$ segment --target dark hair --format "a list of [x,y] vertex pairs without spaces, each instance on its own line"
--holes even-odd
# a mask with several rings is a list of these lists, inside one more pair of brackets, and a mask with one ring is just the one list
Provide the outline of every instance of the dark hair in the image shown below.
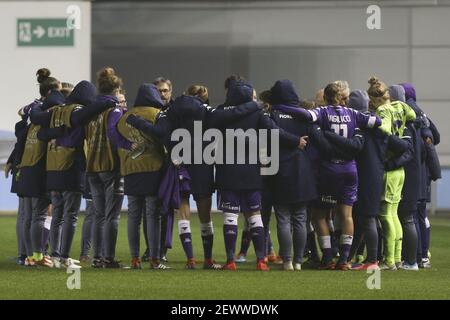
[[61,88],[60,92],[66,97],[68,97],[72,91],[74,87],[74,85],[70,83],[66,82],[61,82]]
[[60,85],[60,81],[55,78],[50,76],[51,73],[49,69],[45,68],[41,68],[36,72],[37,80],[39,84],[39,90],[41,97],[43,97],[47,96],[48,92],[52,90],[58,89]]
[[334,83],[330,83],[325,87],[324,92],[324,99],[327,104],[330,105],[336,106],[340,104],[341,100],[341,89],[338,84]]
[[258,97],[262,102],[267,104],[271,104],[272,94],[273,93],[269,90],[265,90],[260,93]]
[[40,68],[36,73],[38,83],[42,83],[43,82],[50,76],[51,72],[49,69],[45,68]]
[[120,90],[123,83],[121,78],[117,76],[114,69],[110,67],[106,67],[102,69],[97,73],[97,83],[98,89],[100,94],[108,95],[110,94],[114,94]]
[[157,77],[152,83],[157,86],[158,85],[162,83],[166,83],[169,87],[171,91],[172,89],[172,84],[170,80],[163,77]]
[[209,99],[208,90],[206,86],[200,85],[191,85],[187,90],[185,93],[185,95],[193,96],[198,98],[204,103],[209,104]]
[[244,81],[247,80],[243,77],[242,76],[233,74],[234,75],[231,75],[225,79],[224,86],[225,90],[228,90],[232,84],[233,83],[240,81]]
[[271,112],[272,97],[272,93],[270,90],[266,90],[259,93],[258,98],[262,103],[262,108],[264,111],[265,112]]

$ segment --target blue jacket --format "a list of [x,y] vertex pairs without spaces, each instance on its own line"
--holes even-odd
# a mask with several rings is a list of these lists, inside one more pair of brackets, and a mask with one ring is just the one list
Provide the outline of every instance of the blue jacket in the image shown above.
[[[313,171],[312,164],[306,151],[300,149],[296,146],[291,146],[281,143],[279,153],[279,169],[277,174],[271,177],[267,177],[274,204],[288,204],[311,201],[317,198],[316,182],[316,178]],[[273,109],[271,116],[277,126],[297,136],[310,136],[310,125],[305,122],[300,122],[289,115]]]

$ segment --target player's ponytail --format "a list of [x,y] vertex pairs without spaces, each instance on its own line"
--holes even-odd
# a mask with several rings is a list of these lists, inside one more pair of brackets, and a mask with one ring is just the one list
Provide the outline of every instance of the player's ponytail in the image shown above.
[[53,77],[50,77],[51,72],[49,69],[45,68],[40,68],[36,73],[37,81],[39,84],[39,90],[41,97],[46,97],[51,90],[59,90],[60,88],[60,81]]
[[377,78],[377,77],[374,76],[370,77],[368,81],[369,85],[367,92],[369,96],[370,100],[370,104],[375,108],[376,108],[381,105],[389,102],[390,98],[389,92],[389,88],[381,81]]
[[121,88],[123,83],[121,78],[117,76],[114,69],[110,67],[105,67],[98,72],[97,77],[97,84],[99,93],[103,95],[114,95],[119,92]]

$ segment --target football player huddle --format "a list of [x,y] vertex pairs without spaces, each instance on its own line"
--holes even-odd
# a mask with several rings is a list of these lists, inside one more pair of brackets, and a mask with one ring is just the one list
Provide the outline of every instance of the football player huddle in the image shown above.
[[[301,100],[291,80],[277,80],[270,89],[258,93],[249,81],[238,75],[229,76],[224,83],[225,103],[215,107],[210,107],[208,87],[198,84],[191,85],[179,97],[173,97],[171,80],[161,77],[139,87],[132,107],[127,104],[122,80],[110,66],[98,71],[96,85],[84,80],[74,86],[51,76],[50,70],[43,68],[36,71],[40,97],[19,110],[20,119],[14,127],[17,140],[4,172],[13,176],[11,190],[19,199],[17,222],[18,264],[27,266],[64,267],[79,268],[88,262],[94,268],[120,268],[124,266],[115,257],[120,214],[125,194],[128,199],[127,230],[131,268],[140,270],[146,261],[151,269],[171,269],[166,250],[172,247],[172,234],[175,222],[186,259],[185,269],[199,268],[193,249],[190,197],[196,202],[204,256],[200,266],[205,269],[237,271],[239,263],[245,263],[249,245],[253,243],[256,256],[256,270],[268,271],[271,263],[276,268],[291,271],[313,268],[321,270],[416,270],[430,267],[430,228],[426,206],[430,199],[430,184],[442,176],[435,146],[441,141],[438,129],[417,104],[414,86],[409,83],[388,86],[376,77],[369,77],[367,90],[350,90],[348,82],[341,80],[331,82],[317,92],[315,100]],[[223,214],[223,231],[226,259],[221,265],[213,259],[214,228],[211,216],[212,196],[216,191],[218,208]],[[74,260],[70,255],[82,198],[86,199],[86,215],[82,227],[81,256]],[[272,211],[275,216],[279,250],[277,255],[272,245],[270,226]],[[239,213],[245,220],[240,249],[236,255]],[[144,233],[146,251],[140,249],[141,227]],[[203,136],[200,142],[186,137]],[[251,134],[266,130],[270,135]]]

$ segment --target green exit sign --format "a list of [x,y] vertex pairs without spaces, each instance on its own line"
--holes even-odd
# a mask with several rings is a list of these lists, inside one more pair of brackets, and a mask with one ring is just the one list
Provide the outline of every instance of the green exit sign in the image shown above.
[[17,20],[17,46],[74,46],[74,30],[67,27],[67,18],[21,18]]

